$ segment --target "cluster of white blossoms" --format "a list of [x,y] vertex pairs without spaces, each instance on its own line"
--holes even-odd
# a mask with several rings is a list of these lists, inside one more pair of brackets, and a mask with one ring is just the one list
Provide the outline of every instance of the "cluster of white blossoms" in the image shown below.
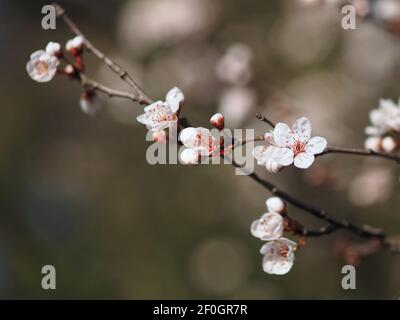
[[259,165],[265,165],[268,171],[275,173],[282,169],[284,166],[288,166],[293,163],[296,167],[303,169],[309,168],[315,160],[315,155],[323,152],[327,146],[327,142],[325,138],[317,136],[311,138],[311,123],[307,118],[303,117],[296,120],[291,129],[286,123],[278,123],[271,132],[267,132],[264,136],[267,145],[260,146],[256,146],[253,151],[253,155]]
[[372,110],[369,115],[371,124],[371,126],[366,127],[365,132],[368,136],[365,142],[365,148],[377,152],[384,151],[390,153],[396,151],[399,147],[399,139],[395,135],[400,133],[400,98],[398,104],[389,99],[380,99],[378,108]]
[[[66,42],[65,49],[69,53],[76,59],[76,64],[74,65],[67,63],[64,68],[59,68],[64,56],[61,45],[56,42],[49,42],[44,50],[39,50],[32,53],[29,60],[26,65],[26,69],[29,76],[35,81],[41,83],[51,81],[58,72],[66,75],[72,77],[76,74],[76,70],[82,70],[83,68],[80,58],[83,52],[84,46],[84,41],[81,36],[77,36]],[[99,98],[93,90],[85,90],[80,97],[80,106],[82,111],[87,114],[92,115],[96,114],[101,108],[101,102]]]
[[296,243],[286,238],[282,237],[284,231],[285,223],[282,215],[286,210],[284,202],[278,197],[274,197],[267,199],[266,204],[268,212],[262,215],[259,219],[254,221],[251,226],[251,234],[263,241],[267,241],[267,243],[262,246],[260,253],[264,256],[263,261],[263,269],[266,273],[271,274],[282,275],[288,273],[292,267],[294,262],[294,252],[297,247]]

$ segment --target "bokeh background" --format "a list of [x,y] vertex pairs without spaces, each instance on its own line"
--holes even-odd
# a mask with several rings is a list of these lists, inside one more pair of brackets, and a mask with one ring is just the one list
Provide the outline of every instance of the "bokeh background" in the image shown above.
[[[268,193],[248,178],[235,175],[232,167],[220,165],[189,167],[177,165],[150,166],[146,161],[145,129],[134,120],[143,108],[128,101],[103,99],[104,109],[93,118],[81,112],[78,102],[81,89],[78,84],[60,77],[44,85],[33,82],[24,70],[31,52],[44,47],[49,40],[64,42],[73,36],[60,21],[52,32],[41,29],[41,1],[0,0],[0,97],[2,113],[0,119],[0,298],[32,298],[191,299],[196,298],[247,299],[360,298],[396,299],[400,297],[400,256],[384,252],[367,257],[357,266],[357,290],[344,291],[341,287],[341,269],[345,262],[339,249],[347,242],[358,241],[342,231],[319,239],[310,239],[306,247],[297,252],[294,267],[286,276],[272,276],[262,272],[261,242],[249,234],[250,223],[266,211],[265,204]],[[143,86],[151,97],[160,98],[175,84],[186,94],[185,114],[198,126],[208,126],[209,116],[222,109],[229,127],[255,128],[260,135],[268,129],[253,117],[256,112],[267,114],[272,120],[292,122],[299,114],[310,118],[315,132],[327,138],[332,145],[363,147],[369,111],[377,106],[380,97],[398,99],[400,90],[400,38],[396,33],[400,14],[399,1],[378,5],[372,0],[373,14],[358,20],[357,30],[342,30],[340,9],[334,1],[296,0],[241,1],[237,0],[186,0],[88,1],[70,0],[61,2],[88,37],[99,47],[127,68]],[[291,168],[273,176],[260,166],[258,172],[294,195],[324,207],[336,216],[381,227],[393,234],[400,234],[399,170],[388,161],[347,156],[331,155],[319,159],[307,172]],[[88,73],[99,81],[120,89],[127,87],[91,56],[87,56]],[[48,292],[41,288],[41,267],[47,264],[55,265],[57,272],[57,290]],[[320,224],[295,208],[290,208],[290,214],[312,227]],[[356,1],[361,16],[365,14],[365,1]]]

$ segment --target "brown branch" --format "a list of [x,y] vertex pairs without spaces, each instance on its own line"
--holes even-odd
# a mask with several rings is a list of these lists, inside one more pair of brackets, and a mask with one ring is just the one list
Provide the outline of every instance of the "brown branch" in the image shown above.
[[[255,172],[247,174],[248,176],[274,194],[296,207],[328,223],[329,224],[316,230],[309,230],[302,226],[298,234],[304,236],[315,237],[328,234],[340,229],[346,230],[360,237],[370,239],[378,239],[385,246],[393,251],[400,252],[400,245],[392,239],[387,237],[381,230],[365,225],[361,226],[357,226],[346,220],[338,220],[328,215],[325,210],[306,203],[298,199],[279,189],[273,184],[267,180],[260,178]],[[83,37],[86,48],[103,61],[111,70],[117,74],[135,90],[133,94],[127,93],[109,88],[89,78],[80,71],[78,77],[82,85],[104,93],[112,97],[117,97],[126,98],[144,104],[150,104],[152,101],[144,92],[123,69],[91,44],[72,21],[67,16],[64,9],[56,3],[57,16],[62,18],[67,25],[75,34]],[[182,128],[191,126],[186,118],[180,118],[179,123]],[[274,123],[258,113],[257,118],[267,123],[274,128]],[[344,149],[337,151],[340,149],[330,149],[329,153],[345,153],[360,154],[352,152],[343,152]],[[244,171],[246,171],[234,161],[231,162],[233,166]],[[369,155],[382,156],[377,154],[367,154]]]
[[342,154],[357,155],[361,156],[378,157],[394,161],[399,164],[400,164],[400,157],[396,155],[388,154],[389,153],[376,152],[372,150],[362,149],[346,148],[334,147],[328,146],[325,151],[315,156],[323,156],[323,155],[336,153],[337,154]]
[[104,62],[108,67],[130,86],[132,87],[135,95],[134,101],[138,102],[140,104],[147,105],[152,103],[152,101],[126,71],[118,64],[112,60],[92,44],[80,30],[74,22],[68,17],[64,8],[55,2],[53,5],[55,8],[57,17],[61,18],[64,22],[74,34],[83,38],[84,44],[87,50],[94,54],[98,58]]

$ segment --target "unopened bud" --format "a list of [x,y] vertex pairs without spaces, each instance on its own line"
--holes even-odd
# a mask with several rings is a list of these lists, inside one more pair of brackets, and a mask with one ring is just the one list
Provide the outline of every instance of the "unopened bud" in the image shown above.
[[271,213],[271,211],[273,212],[280,213],[280,214],[285,212],[286,208],[285,204],[280,197],[272,197],[268,199],[267,198],[266,203],[267,208]]
[[92,90],[87,90],[82,93],[80,100],[80,106],[83,112],[90,115],[95,115],[101,108],[101,102],[99,98],[96,93]]
[[224,128],[224,117],[221,113],[217,113],[213,115],[210,120],[210,124],[219,130],[223,130]]
[[45,50],[50,56],[54,56],[58,58],[61,58],[62,56],[61,46],[59,43],[55,42],[49,42],[46,47]]
[[66,42],[66,50],[76,57],[81,55],[83,51],[83,42],[84,44],[83,37],[81,36],[77,36],[72,39]]

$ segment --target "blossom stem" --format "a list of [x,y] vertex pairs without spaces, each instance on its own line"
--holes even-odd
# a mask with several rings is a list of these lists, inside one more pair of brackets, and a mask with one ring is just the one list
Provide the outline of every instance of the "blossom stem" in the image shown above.
[[367,156],[378,157],[394,161],[400,164],[400,157],[395,155],[389,154],[388,153],[376,152],[372,150],[361,149],[347,148],[333,147],[329,146],[321,153],[315,156],[323,156],[323,155],[335,153],[340,154],[346,154],[363,156]]
[[[378,239],[385,246],[391,250],[396,252],[400,252],[400,246],[398,242],[387,237],[382,231],[366,225],[361,226],[357,226],[346,220],[337,220],[327,214],[325,210],[306,203],[298,199],[279,189],[273,184],[267,180],[260,178],[256,173],[252,172],[247,175],[268,190],[273,194],[280,197],[294,206],[324,221],[328,222],[328,225],[316,230],[308,230],[303,226],[299,232],[303,236],[315,237],[328,234],[340,229],[346,230],[360,237],[370,239]],[[104,93],[111,97],[119,97],[128,99],[146,105],[151,104],[152,101],[144,92],[124,69],[91,44],[74,23],[66,14],[64,9],[59,4],[53,4],[56,9],[57,16],[62,18],[71,31],[77,35],[82,36],[86,48],[102,61],[115,73],[119,75],[121,79],[130,85],[133,89],[134,93],[127,93],[109,88],[87,77],[83,72],[79,72],[78,77],[82,86],[90,88]],[[358,150],[348,149],[330,148],[324,153],[345,153],[358,154],[388,158],[388,155],[383,155],[363,150],[362,152]],[[191,127],[189,122],[186,118],[179,118],[179,124],[181,128]],[[274,128],[274,123],[258,113],[257,118]],[[246,170],[234,161],[231,162],[233,166],[244,171]]]
[[126,70],[125,70],[117,63],[111,59],[107,56],[101,51],[92,44],[80,30],[74,22],[68,17],[64,8],[55,2],[53,5],[55,8],[57,17],[61,18],[68,27],[74,34],[83,38],[84,43],[87,50],[93,54],[99,59],[103,61],[114,73],[118,74],[120,78],[133,88],[135,99],[138,103],[143,105],[147,105],[152,103],[152,101],[145,93],[141,88],[133,79]]

